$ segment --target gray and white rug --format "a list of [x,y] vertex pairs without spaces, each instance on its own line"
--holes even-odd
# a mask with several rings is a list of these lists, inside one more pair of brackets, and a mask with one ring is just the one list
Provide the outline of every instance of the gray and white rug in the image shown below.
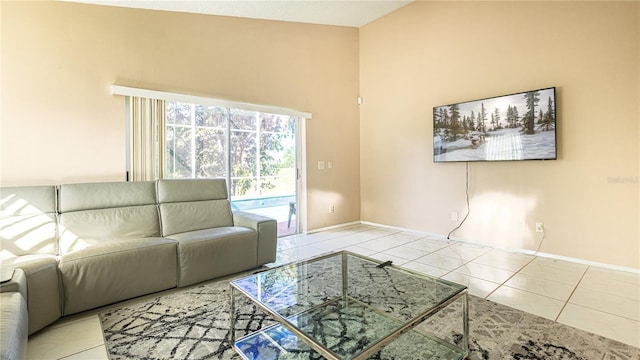
[[[99,316],[102,325],[107,351],[111,359],[240,359],[231,346],[229,327],[229,311],[230,297],[229,278],[179,290],[168,294],[127,303],[121,307],[103,312]],[[469,296],[470,359],[476,360],[483,359],[640,359],[640,349],[476,297]],[[407,333],[370,359],[388,360],[411,359],[418,360],[440,358],[419,346],[420,342]],[[247,302],[238,305],[237,338],[274,323],[266,314]],[[451,329],[451,318],[458,309],[454,306],[420,326],[454,343],[460,343],[462,337],[458,329]],[[310,350],[293,352],[285,359],[323,359]],[[389,355],[398,353],[398,348],[402,349],[403,356]]]

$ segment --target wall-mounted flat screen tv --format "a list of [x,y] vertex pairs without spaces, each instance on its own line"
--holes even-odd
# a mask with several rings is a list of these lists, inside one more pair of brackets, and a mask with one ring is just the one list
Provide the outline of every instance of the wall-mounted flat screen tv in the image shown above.
[[515,160],[556,160],[556,106],[555,87],[551,87],[501,96],[434,107],[433,112],[433,134],[434,162],[502,161]]

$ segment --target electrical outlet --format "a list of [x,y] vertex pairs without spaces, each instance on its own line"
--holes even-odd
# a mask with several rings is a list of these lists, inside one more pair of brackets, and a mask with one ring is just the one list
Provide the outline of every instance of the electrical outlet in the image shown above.
[[459,218],[458,212],[457,211],[453,211],[452,213],[451,211],[451,221],[453,222],[457,222]]
[[535,224],[535,228],[536,232],[544,232],[544,227],[543,223],[539,222],[536,222]]

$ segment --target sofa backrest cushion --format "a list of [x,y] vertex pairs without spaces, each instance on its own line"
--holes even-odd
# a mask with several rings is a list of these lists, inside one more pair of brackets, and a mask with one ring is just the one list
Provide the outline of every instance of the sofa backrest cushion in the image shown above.
[[59,193],[59,212],[60,250],[62,254],[85,248],[92,244],[109,241],[160,236],[161,231],[156,201],[155,182],[151,181],[144,182],[122,182],[75,184],[61,185]]
[[158,181],[158,188],[157,190],[159,203],[169,203],[210,200],[228,200],[227,188],[225,179],[163,179]]
[[6,187],[0,188],[0,260],[30,254],[49,254],[54,255],[58,254],[57,237],[56,210],[56,186],[25,186],[23,187]]
[[156,205],[155,181],[141,181],[139,182],[114,182],[71,184],[61,185],[59,199],[59,212],[64,213],[76,211],[136,206],[152,205]]
[[226,226],[233,226],[233,219],[230,205],[227,195],[226,181],[222,179],[180,179],[178,180],[158,180],[158,194],[163,236],[168,236],[179,233]]

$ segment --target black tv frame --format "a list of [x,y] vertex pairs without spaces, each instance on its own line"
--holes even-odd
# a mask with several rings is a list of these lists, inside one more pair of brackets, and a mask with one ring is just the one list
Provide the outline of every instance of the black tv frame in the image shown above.
[[433,163],[460,162],[548,160],[557,160],[557,121],[556,86],[498,96],[433,107]]

